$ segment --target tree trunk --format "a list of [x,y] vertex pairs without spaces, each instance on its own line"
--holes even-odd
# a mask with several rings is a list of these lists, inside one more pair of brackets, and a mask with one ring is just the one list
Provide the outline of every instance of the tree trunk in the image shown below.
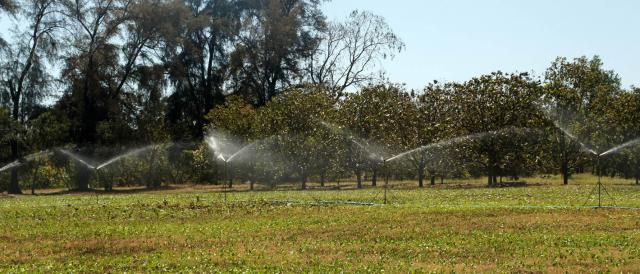
[[[18,169],[16,168],[12,168],[11,170],[10,185],[9,183],[8,193],[11,194],[22,194],[18,180]],[[18,160],[19,157],[18,146],[17,140],[13,139],[10,142],[12,159],[17,160]]]
[[321,187],[325,187],[325,171],[322,171],[320,175],[320,183]]
[[160,180],[161,179],[156,177],[153,182],[154,189],[155,188],[160,188],[162,185],[162,181]]
[[375,166],[372,171],[372,185],[373,187],[377,186],[377,166]]
[[444,176],[441,176],[440,179],[440,184],[444,184]]
[[228,179],[228,188],[232,189],[233,187],[233,172],[229,166],[230,165],[227,165]]
[[436,176],[432,174],[430,177],[430,184],[431,186],[435,186],[436,182]]
[[36,166],[34,169],[34,171],[32,176],[31,189],[31,195],[35,195],[36,183],[38,180],[38,170]]
[[88,191],[89,189],[89,183],[91,176],[91,169],[88,168],[83,165],[78,165],[76,172],[76,191]]
[[568,157],[566,149],[566,137],[564,133],[560,131],[560,140],[561,160],[562,160],[561,167],[561,171],[563,180],[563,184],[566,185],[568,184],[569,175],[568,166]]
[[[10,185],[9,183],[8,194],[22,194],[22,192],[18,180],[18,168],[12,168],[11,170]],[[13,137],[10,141],[12,159],[16,161],[19,159],[19,155],[18,144],[17,136],[13,136]],[[12,117],[15,121],[19,121],[19,99],[14,98],[13,103]]]
[[268,178],[269,182],[268,182],[269,184],[271,189],[274,190],[276,187],[276,182],[275,178],[270,177]]
[[492,163],[490,163],[488,169],[487,180],[488,178],[488,186],[490,187],[494,187],[496,184],[495,171]]
[[568,164],[567,153],[565,152],[563,152],[563,159],[561,168],[563,183],[564,185],[568,185],[569,179],[569,173]]
[[302,176],[301,189],[304,190],[307,188],[307,176],[305,175]]
[[362,188],[362,175],[360,171],[358,171],[356,172],[357,182],[357,188],[360,189]]
[[489,187],[493,187],[497,186],[497,171],[496,166],[497,168],[497,162],[496,158],[498,158],[492,153],[489,154],[488,171],[488,185]]
[[[99,175],[101,174],[96,174],[98,181],[103,181],[104,191],[107,192],[111,192],[113,189],[113,179],[111,176],[107,176],[107,178],[106,179],[104,175],[102,176]],[[147,179],[148,177],[150,181],[147,182],[147,188],[148,186],[153,184],[153,179],[147,172]]]
[[424,188],[424,171],[423,167],[419,167],[418,170],[418,180],[419,188]]

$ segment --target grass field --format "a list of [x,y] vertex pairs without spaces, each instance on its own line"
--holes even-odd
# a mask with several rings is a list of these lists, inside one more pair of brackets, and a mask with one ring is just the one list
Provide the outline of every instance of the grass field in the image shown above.
[[[0,196],[0,272],[156,272],[160,271],[185,272],[450,272],[635,272],[640,270],[640,210],[630,208],[640,208],[640,189],[631,181],[606,178],[604,182],[615,201],[606,196],[605,203],[629,208],[623,209],[602,209],[582,208],[596,179],[584,175],[576,176],[569,186],[558,185],[558,177],[525,179],[530,186],[488,189],[482,180],[449,181],[444,185],[422,189],[411,187],[414,183],[394,183],[388,194],[390,204],[382,205],[382,188],[369,188],[361,190],[330,190],[230,192],[225,195],[213,187],[178,187],[168,190],[143,192],[122,191],[118,194],[54,194],[16,197]],[[349,201],[375,203],[371,206],[333,203]],[[594,205],[592,198],[587,204]]]

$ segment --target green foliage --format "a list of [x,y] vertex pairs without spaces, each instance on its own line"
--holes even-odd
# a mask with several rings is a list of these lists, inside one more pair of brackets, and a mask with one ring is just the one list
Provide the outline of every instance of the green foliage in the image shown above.
[[519,133],[520,129],[539,128],[543,123],[543,118],[535,103],[542,94],[539,83],[535,81],[527,74],[505,74],[501,72],[496,72],[491,74],[474,78],[464,83],[455,85],[454,90],[454,110],[457,126],[465,135],[484,134],[488,135],[477,140],[469,152],[479,152],[478,156],[471,155],[467,157],[474,159],[486,169],[489,176],[489,185],[496,185],[498,176],[502,176],[505,157],[527,157],[522,155],[528,151],[535,153],[535,150],[531,150],[532,145],[531,141],[536,142],[536,140],[530,138],[518,139],[532,135]]
[[257,111],[253,106],[249,104],[240,96],[231,96],[226,99],[224,104],[212,109],[206,117],[209,122],[208,128],[211,129],[221,130],[230,134],[244,141],[252,140],[259,132],[257,128]]
[[70,122],[64,115],[54,111],[47,111],[37,117],[29,122],[27,139],[26,143],[32,145],[32,151],[45,150],[65,144],[69,140]]
[[287,168],[296,174],[302,181],[302,185],[304,189],[307,178],[313,174],[324,173],[339,148],[339,138],[321,123],[331,121],[336,111],[332,98],[322,90],[311,89],[307,90],[295,89],[286,92],[275,99],[259,110],[258,132],[263,133],[263,138],[270,137],[265,143],[266,148],[272,153],[284,159],[288,159]]
[[221,178],[218,173],[218,168],[215,164],[215,159],[213,159],[212,154],[208,147],[204,144],[202,144],[195,150],[191,151],[192,169],[190,172],[194,183],[211,183],[214,178]]
[[559,58],[554,61],[546,72],[544,88],[545,98],[543,104],[548,117],[554,122],[567,130],[580,140],[576,140],[557,130],[551,130],[550,135],[558,137],[552,138],[552,143],[555,147],[548,150],[556,157],[548,157],[546,161],[564,169],[568,176],[572,172],[582,170],[592,159],[589,155],[585,155],[579,142],[601,153],[613,146],[629,140],[637,133],[629,123],[624,121],[625,117],[619,110],[619,103],[629,100],[628,93],[622,90],[619,77],[614,71],[604,69],[602,60],[597,56],[592,58],[582,57],[570,61],[565,58]]

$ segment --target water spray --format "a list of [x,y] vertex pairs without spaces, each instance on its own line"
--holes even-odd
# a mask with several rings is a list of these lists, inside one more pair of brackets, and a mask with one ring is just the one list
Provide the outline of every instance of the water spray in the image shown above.
[[[96,164],[89,164],[95,161],[90,161],[81,156],[70,151],[65,149],[59,148],[55,150],[64,155],[77,162],[86,168],[93,171],[99,175],[99,171],[104,169],[126,158],[138,155],[151,150],[159,146],[158,144],[154,144],[143,147],[131,150],[127,152],[112,158],[102,163]],[[106,191],[107,188],[111,189],[113,187],[110,185],[104,185]],[[175,144],[170,144],[169,147],[173,145]]]
[[204,140],[210,150],[213,152],[216,159],[222,162],[226,175],[228,181],[223,183],[223,191],[224,201],[227,202],[227,193],[229,189],[233,189],[233,174],[232,165],[233,161],[245,153],[259,144],[261,140],[256,141],[246,145],[236,150],[232,153],[223,153],[223,147],[230,147],[233,145],[226,145],[221,143],[219,139],[212,135],[210,135]]
[[28,155],[20,158],[2,167],[0,167],[0,172],[4,172],[4,171],[19,167],[23,165],[27,162],[32,161],[38,159],[43,156],[48,156],[52,154],[52,152],[48,150],[44,150],[39,152]]
[[555,120],[551,119],[555,127],[561,131],[565,135],[580,145],[580,150],[593,155],[597,158],[596,159],[595,169],[598,177],[596,186],[592,189],[587,198],[586,204],[595,191],[597,194],[598,204],[597,208],[603,208],[602,203],[602,194],[603,192],[607,195],[613,200],[613,198],[608,191],[602,182],[601,158],[604,157],[615,154],[621,151],[622,149],[640,144],[640,138],[637,138],[619,145],[613,147],[601,153],[582,142],[578,137],[573,134],[567,129],[561,126],[559,122]]

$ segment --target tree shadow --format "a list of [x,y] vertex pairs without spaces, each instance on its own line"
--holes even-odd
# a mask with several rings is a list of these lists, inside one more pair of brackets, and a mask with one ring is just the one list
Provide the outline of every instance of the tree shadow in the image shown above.
[[117,195],[136,194],[145,193],[160,192],[176,190],[181,188],[169,185],[171,186],[164,186],[152,188],[142,187],[120,188],[115,188],[112,190],[108,191],[100,189],[90,189],[85,191],[75,190],[60,190],[49,192],[40,193],[36,193],[35,196],[51,196],[74,195],[94,195],[98,194],[109,195]]

